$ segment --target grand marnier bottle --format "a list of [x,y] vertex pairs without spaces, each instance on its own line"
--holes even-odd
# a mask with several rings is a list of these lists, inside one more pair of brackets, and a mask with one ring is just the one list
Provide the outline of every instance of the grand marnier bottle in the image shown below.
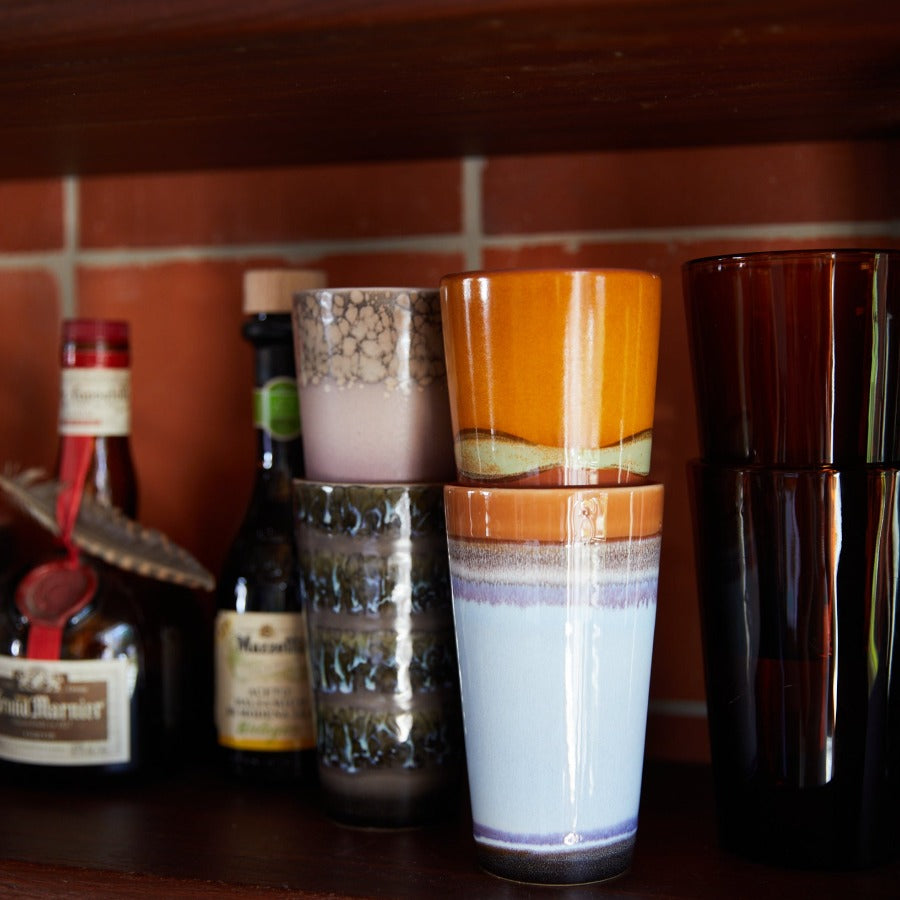
[[215,714],[217,739],[226,768],[232,775],[270,781],[282,781],[308,777],[314,769],[315,740],[305,613],[300,602],[293,515],[293,479],[303,475],[302,448],[290,309],[293,292],[325,286],[323,273],[303,270],[256,270],[245,273],[244,310],[249,316],[242,333],[255,349],[254,419],[258,448],[257,470],[250,503],[219,577],[214,645],[215,665]]
[[49,775],[70,772],[84,775],[137,772],[154,754],[153,747],[162,737],[161,641],[158,624],[136,597],[141,582],[81,554],[71,541],[71,533],[84,496],[101,505],[115,507],[134,517],[138,493],[130,446],[130,353],[128,324],[124,322],[80,319],[64,321],[62,331],[59,449],[56,477],[62,487],[55,514],[62,536],[54,542],[46,532],[24,556],[24,562],[6,586],[0,621],[0,760],[21,773]]

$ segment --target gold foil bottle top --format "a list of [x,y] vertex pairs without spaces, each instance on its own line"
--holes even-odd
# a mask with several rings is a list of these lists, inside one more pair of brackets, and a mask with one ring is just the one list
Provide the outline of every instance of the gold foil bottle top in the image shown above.
[[274,269],[249,270],[244,273],[244,300],[243,309],[246,314],[277,313],[291,313],[293,294],[300,291],[320,289],[327,285],[327,275],[323,270],[282,268]]

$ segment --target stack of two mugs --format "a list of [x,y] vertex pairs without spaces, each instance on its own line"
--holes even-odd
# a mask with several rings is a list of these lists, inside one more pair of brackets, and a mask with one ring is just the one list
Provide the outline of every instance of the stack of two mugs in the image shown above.
[[462,733],[442,494],[444,483],[453,479],[454,467],[438,289],[373,287],[299,291],[293,298],[293,326],[306,477],[294,483],[301,598],[307,615],[317,736],[317,764],[324,811],[343,824],[372,827],[407,827],[421,824],[455,808],[463,765]]
[[525,882],[559,884],[594,881],[619,876],[629,867],[636,837],[657,592],[664,488],[648,481],[659,339],[660,283],[656,275],[630,270],[513,270],[460,273],[441,279],[441,307],[457,479],[444,489],[450,571],[476,859],[489,873]]

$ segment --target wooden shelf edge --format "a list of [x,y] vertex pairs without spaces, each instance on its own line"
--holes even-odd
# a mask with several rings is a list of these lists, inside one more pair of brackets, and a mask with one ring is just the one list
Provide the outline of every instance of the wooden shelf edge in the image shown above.
[[196,879],[166,877],[141,873],[129,873],[105,870],[0,859],[0,894],[34,898],[59,898],[64,888],[66,897],[89,897],[98,900],[131,900],[135,898],[165,898],[169,900],[231,900],[258,897],[268,900],[280,900],[289,898],[315,900],[324,895],[293,889],[287,890],[249,885],[239,885]]
[[[168,898],[340,898],[466,900],[470,898],[540,900],[548,889],[508,882],[480,872],[475,862],[470,818],[463,788],[459,808],[431,827],[403,830],[348,829],[323,816],[315,792],[255,787],[228,782],[209,766],[132,786],[57,788],[3,784],[4,815],[0,823],[0,894],[31,897]],[[672,900],[757,897],[764,889],[767,900],[801,896],[895,898],[900,861],[862,872],[820,872],[779,869],[742,860],[719,849],[716,841],[710,769],[704,765],[651,762],[645,768],[636,854],[631,870],[609,886],[615,896]],[[566,898],[593,896],[606,888],[573,886],[554,890]]]
[[452,0],[374,0],[370,3],[268,0],[248,6],[231,0],[190,0],[162,6],[146,1],[111,6],[92,0],[35,0],[0,5],[0,177],[313,163],[804,140],[893,138],[900,133],[900,4],[885,0],[867,3],[864,16],[855,0],[706,4],[681,0]]

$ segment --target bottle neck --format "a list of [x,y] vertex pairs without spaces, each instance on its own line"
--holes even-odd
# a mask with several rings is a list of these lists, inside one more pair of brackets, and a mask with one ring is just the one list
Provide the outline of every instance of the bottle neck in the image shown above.
[[123,365],[111,366],[80,364],[64,364],[61,370],[60,391],[59,432],[61,439],[68,437],[117,437],[128,438],[131,430],[131,371],[125,356]]
[[57,477],[67,493],[65,503],[69,511],[64,517],[75,515],[83,492],[101,503],[119,508],[132,518],[136,515],[137,491],[130,447],[131,415],[131,376],[129,346],[124,334],[100,335],[76,333],[64,335],[61,356],[61,370]]
[[290,478],[303,476],[303,460],[293,343],[290,316],[286,314],[256,315],[244,327],[244,336],[255,345],[255,384],[253,402],[254,424],[257,432],[258,468],[265,473],[279,473]]

